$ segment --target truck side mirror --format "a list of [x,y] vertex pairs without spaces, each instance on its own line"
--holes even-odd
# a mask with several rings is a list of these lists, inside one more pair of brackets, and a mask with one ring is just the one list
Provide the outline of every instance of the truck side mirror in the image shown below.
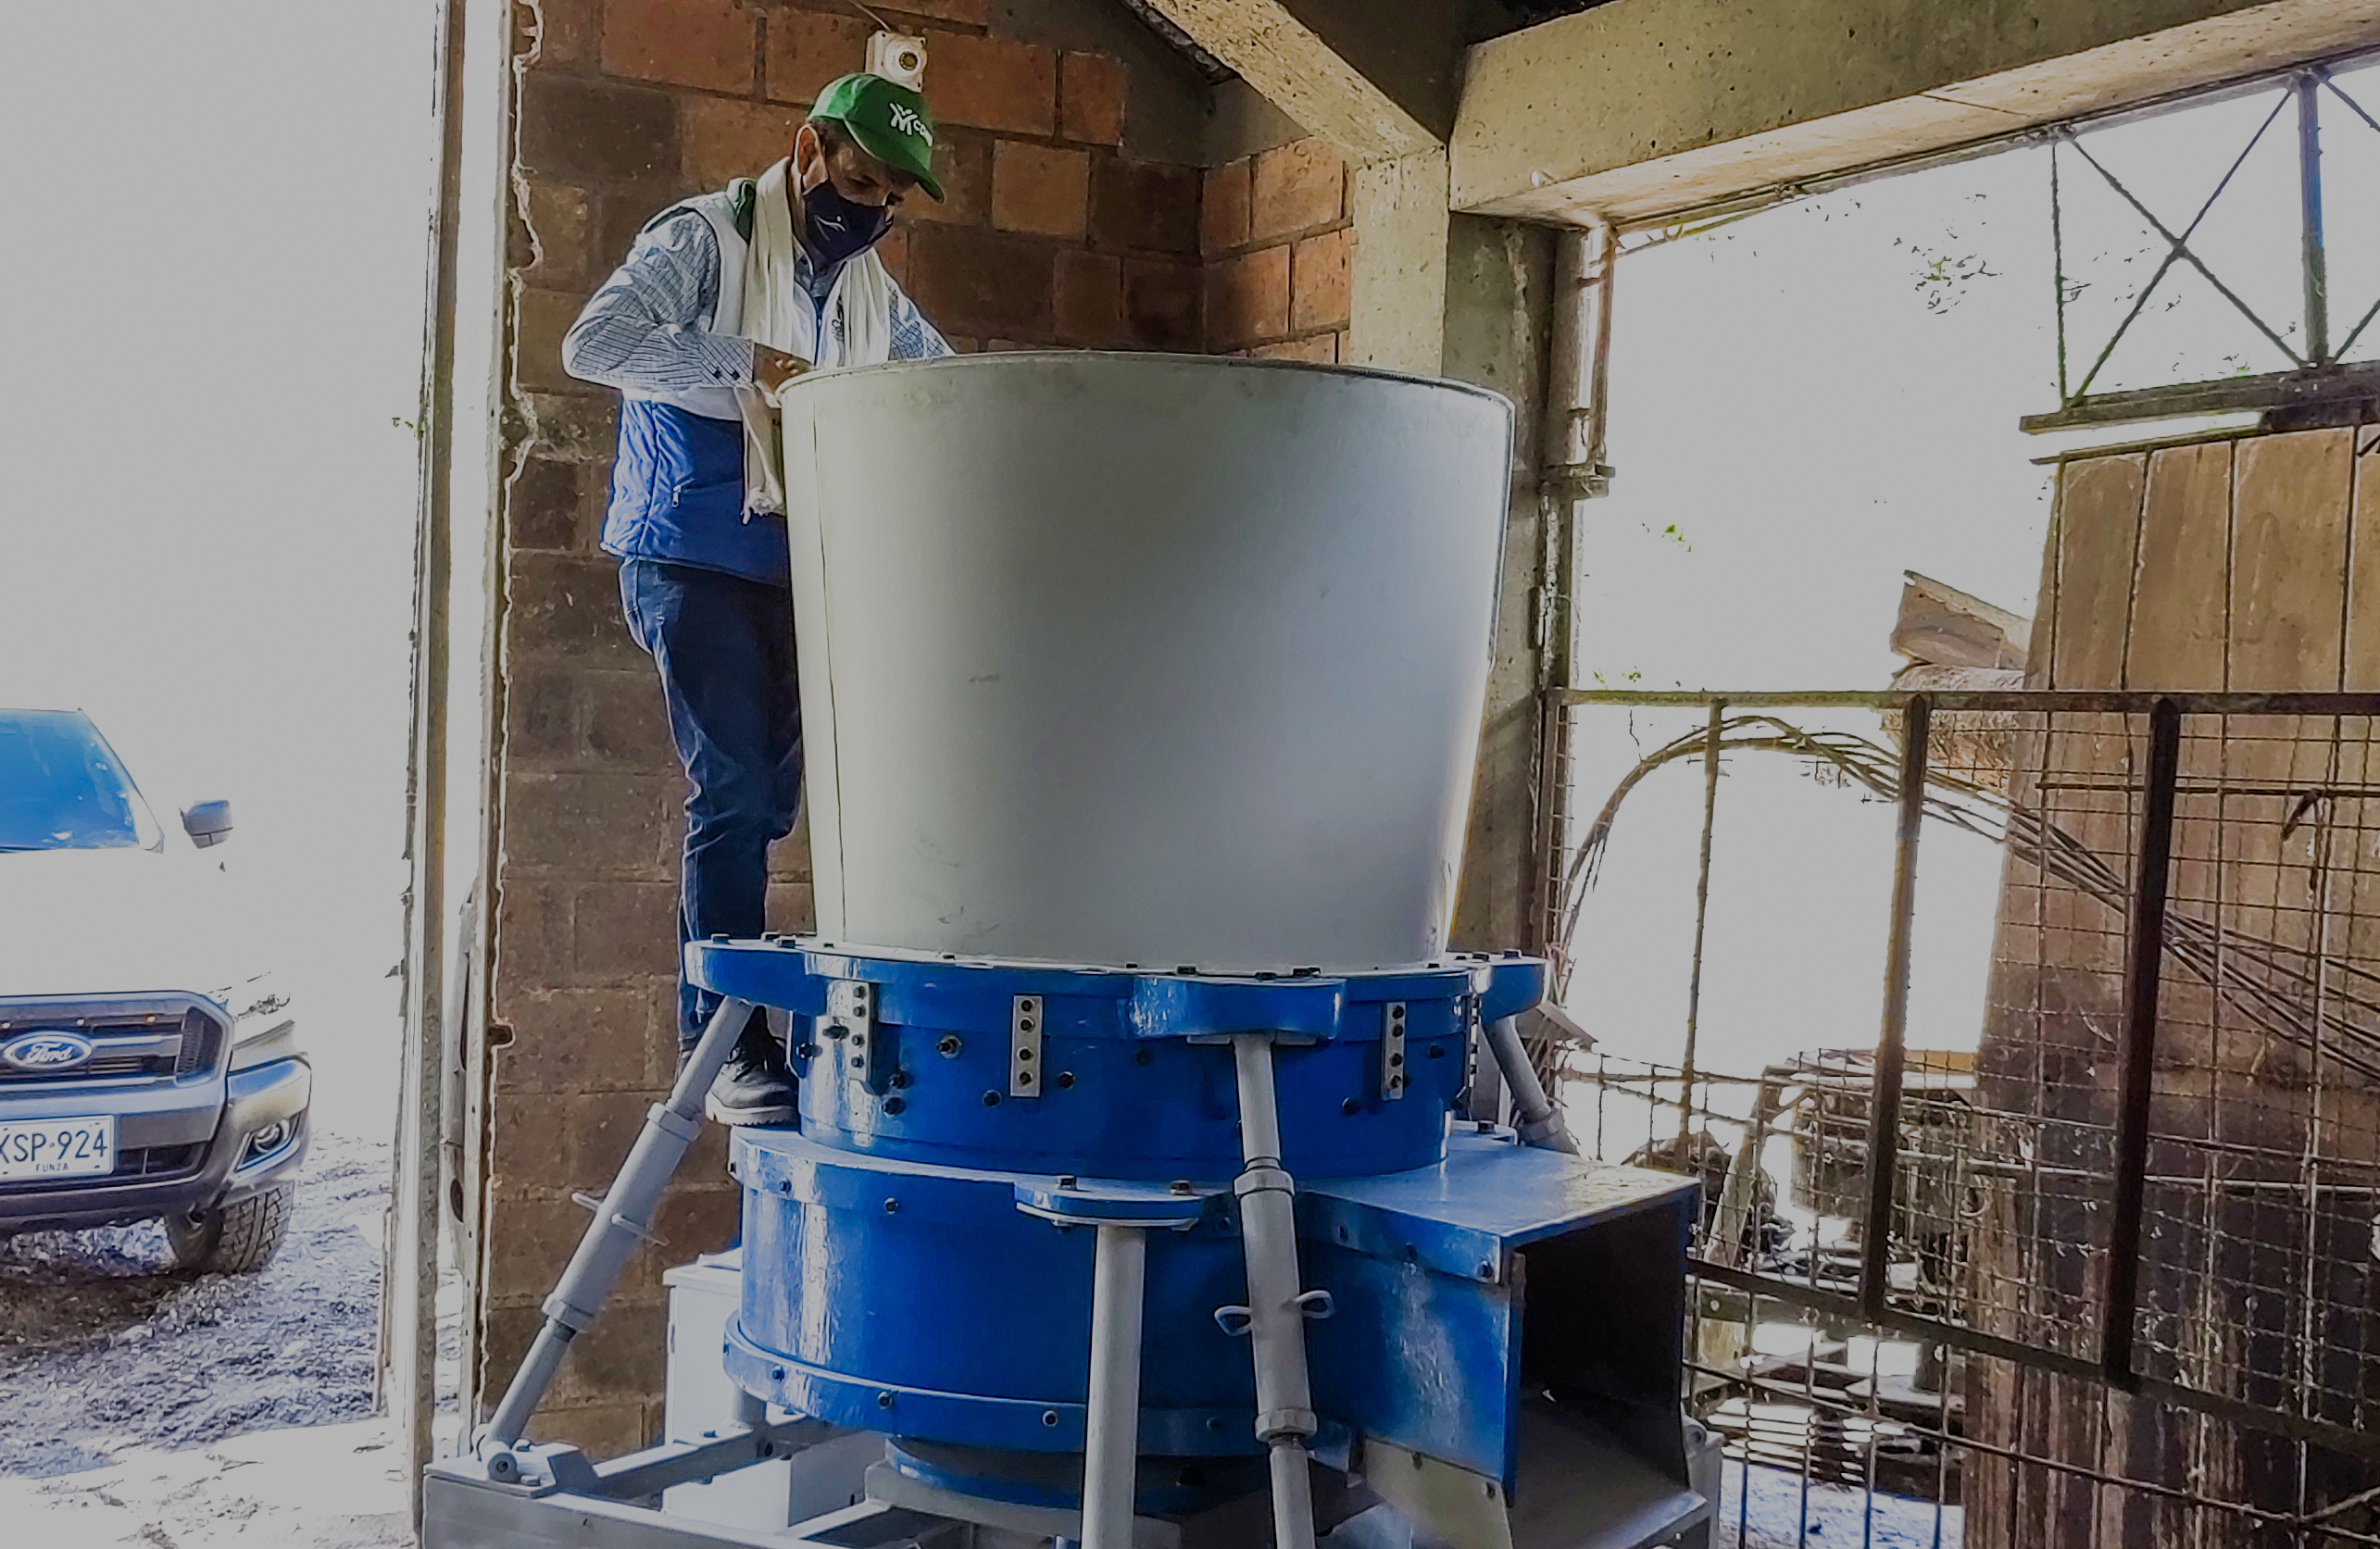
[[231,806],[227,800],[213,800],[194,804],[181,814],[184,830],[196,846],[203,848],[219,843],[229,836],[232,828]]

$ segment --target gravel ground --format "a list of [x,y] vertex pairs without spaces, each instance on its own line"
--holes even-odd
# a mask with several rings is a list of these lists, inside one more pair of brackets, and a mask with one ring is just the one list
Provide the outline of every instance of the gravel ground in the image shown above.
[[1963,1541],[1963,1511],[1957,1505],[1937,1508],[1933,1503],[1881,1493],[1873,1495],[1839,1486],[1814,1483],[1805,1493],[1798,1475],[1777,1468],[1730,1462],[1724,1465],[1716,1543],[1719,1549],[1958,1549]]
[[382,1243],[390,1159],[388,1144],[318,1134],[301,1175],[289,1235],[271,1265],[255,1276],[187,1275],[172,1270],[161,1230],[154,1224],[86,1232],[35,1233],[0,1241],[0,1384],[10,1423],[0,1430],[0,1478],[54,1476],[105,1467],[126,1449],[193,1449],[251,1430],[360,1420],[372,1413]]

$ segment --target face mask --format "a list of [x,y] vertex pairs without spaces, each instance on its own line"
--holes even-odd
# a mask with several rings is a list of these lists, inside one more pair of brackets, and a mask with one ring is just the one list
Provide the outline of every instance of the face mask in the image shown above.
[[888,230],[892,217],[888,207],[862,205],[842,196],[829,177],[803,194],[804,239],[813,261],[824,269],[833,268],[871,246]]

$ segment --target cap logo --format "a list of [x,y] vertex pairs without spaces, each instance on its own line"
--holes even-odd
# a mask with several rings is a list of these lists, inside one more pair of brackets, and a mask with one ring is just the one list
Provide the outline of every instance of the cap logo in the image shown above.
[[896,131],[921,140],[930,146],[935,144],[932,129],[915,110],[905,104],[895,103],[889,106],[888,115],[891,127]]

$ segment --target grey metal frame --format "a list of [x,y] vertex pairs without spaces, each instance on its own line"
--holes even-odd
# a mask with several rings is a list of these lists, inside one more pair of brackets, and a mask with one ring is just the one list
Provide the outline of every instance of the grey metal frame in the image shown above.
[[[2096,1361],[2038,1347],[1893,1306],[1885,1294],[1889,1233],[1871,1233],[1863,1240],[1858,1296],[1758,1273],[1703,1255],[1688,1260],[1693,1275],[1773,1302],[1855,1320],[1935,1343],[2122,1389],[2140,1396],[2357,1456],[2380,1459],[2380,1435],[2142,1374],[2132,1361],[2140,1213],[2148,1154],[2149,1073],[2155,1058],[2157,990],[2165,953],[2164,917],[2183,716],[2380,717],[2380,693],[2160,693],[2098,690],[1697,692],[1565,690],[1548,695],[1557,705],[1710,708],[1715,740],[1720,713],[1732,708],[1864,708],[1902,715],[1906,740],[1887,954],[1887,984],[1871,1098],[1869,1145],[1887,1156],[1898,1147],[1907,1012],[1906,987],[1917,855],[1932,718],[1946,711],[2145,714],[2150,727],[2150,756],[2143,778],[2143,831],[2127,918],[2123,1045],[2124,1063],[2117,1135],[2110,1276],[2101,1305],[2103,1338]],[[1889,1219],[1898,1168],[1871,1167],[1870,1219]],[[1551,851],[1538,857],[1543,873],[1554,874],[1560,856]],[[1678,1101],[1691,1110],[1693,1074],[1688,1072]],[[1703,866],[1708,873],[1710,813],[1707,807]],[[1960,1444],[1984,1453],[1993,1450],[1971,1439]]]
[[[2344,359],[2380,315],[2379,300],[2334,343],[2324,210],[2321,106],[2327,94],[2367,126],[2380,132],[2380,120],[2339,86],[2328,68],[2317,64],[2297,71],[2188,223],[2176,233],[2077,138],[2085,125],[2061,125],[2049,140],[2059,409],[2021,419],[2022,429],[2036,432],[2170,416],[2354,400],[2380,394],[2380,368],[2349,369]],[[2292,105],[2296,110],[2303,347],[2294,346],[2212,269],[2189,244],[2255,149]],[[2291,363],[2286,370],[2252,377],[2101,393],[2090,390],[2169,274],[2183,265],[2194,269]],[[2168,244],[2164,256],[2077,381],[2071,377],[2061,153],[2081,159]]]

